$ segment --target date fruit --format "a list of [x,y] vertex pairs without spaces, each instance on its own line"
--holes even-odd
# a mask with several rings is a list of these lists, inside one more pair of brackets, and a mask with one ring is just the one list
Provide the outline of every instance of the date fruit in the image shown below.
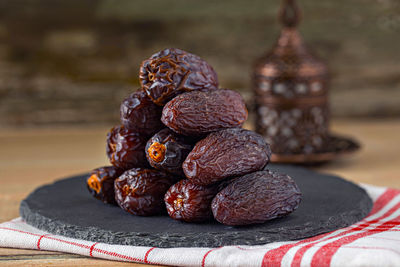
[[218,90],[194,91],[181,94],[170,101],[164,106],[161,119],[164,124],[175,132],[185,135],[201,135],[227,128],[241,127],[248,117],[248,112],[246,108],[245,103],[241,95],[237,92],[227,89],[220,89]]
[[188,179],[184,179],[170,187],[170,188],[165,195],[165,202],[169,216],[174,219],[189,222],[203,222],[212,219],[211,202],[218,191],[218,185],[204,186],[193,184]]
[[144,91],[140,90],[129,95],[121,104],[120,111],[120,115],[121,121],[125,128],[131,131],[145,135],[150,136],[154,134],[160,130],[164,127],[161,121],[162,108],[154,104]]
[[201,89],[214,89],[218,88],[218,81],[216,72],[209,64],[199,57],[195,55],[179,49],[172,48],[161,51],[153,55],[148,59],[142,62],[139,75],[140,82],[142,87],[155,104],[162,106],[177,95],[183,92]]
[[301,193],[297,185],[288,175],[267,170],[252,173],[233,179],[223,190],[218,193],[212,201],[212,211],[216,220],[226,225],[245,225],[265,222],[272,219],[285,216],[297,209],[301,201]]
[[105,166],[107,167],[102,167],[94,169],[90,174],[89,178],[87,180],[87,187],[89,191],[95,198],[100,200],[105,203],[116,204],[114,190],[114,182],[123,172],[123,170],[112,166]]
[[108,133],[107,138],[107,144],[106,151],[112,165],[125,170],[137,167],[149,167],[148,163],[146,159],[145,152],[146,138],[134,132],[130,131],[123,126],[116,126]]
[[116,179],[114,184],[115,190],[115,197],[116,201],[121,208],[130,213],[135,215],[146,216],[156,215],[165,212],[164,194],[175,181],[174,177],[158,170],[138,168],[134,168],[123,173],[120,177]]
[[162,130],[156,134],[147,142],[145,150],[147,159],[151,166],[157,169],[165,171],[180,176],[184,176],[182,168],[182,164],[193,147],[194,145],[193,141],[189,138],[177,134],[167,128]]
[[196,184],[202,185],[206,185],[217,182],[229,177],[240,176],[245,174],[263,169],[269,161],[271,155],[271,151],[269,146],[260,135],[252,131],[239,128],[231,128],[211,133],[205,138],[199,141],[194,147],[184,162],[182,166],[186,177]]

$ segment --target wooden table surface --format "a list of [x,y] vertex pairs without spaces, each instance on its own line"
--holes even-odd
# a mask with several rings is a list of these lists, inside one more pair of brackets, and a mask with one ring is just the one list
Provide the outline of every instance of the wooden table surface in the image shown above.
[[[19,202],[37,187],[63,177],[86,172],[96,167],[108,164],[105,154],[105,137],[108,127],[92,128],[22,129],[14,130],[6,129],[0,130],[0,203],[0,223],[18,217]],[[350,135],[356,138],[362,143],[363,147],[358,153],[315,168],[317,171],[336,174],[352,181],[396,188],[400,188],[400,119],[374,120],[337,120],[332,122],[332,128],[335,133]],[[56,252],[41,251],[0,248],[0,264],[13,265],[112,265],[116,266],[127,264]]]

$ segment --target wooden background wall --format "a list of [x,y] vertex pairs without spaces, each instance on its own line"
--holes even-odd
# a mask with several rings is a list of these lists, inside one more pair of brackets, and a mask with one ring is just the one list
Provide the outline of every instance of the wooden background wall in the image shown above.
[[[276,14],[279,4],[278,0],[148,0],[144,1],[130,0],[0,0],[0,127],[78,124],[109,124],[117,121],[119,102],[134,88],[138,87],[138,69],[141,61],[156,51],[168,47],[177,47],[198,54],[216,67],[222,86],[239,90],[249,97],[251,62],[271,47],[279,32]],[[309,46],[329,63],[332,77],[331,90],[331,104],[333,116],[383,117],[388,116],[400,116],[400,0],[298,0],[304,12],[301,31]]]

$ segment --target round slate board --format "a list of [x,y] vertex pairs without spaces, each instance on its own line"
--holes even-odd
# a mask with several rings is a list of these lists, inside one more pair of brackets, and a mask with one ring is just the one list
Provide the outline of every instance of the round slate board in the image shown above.
[[302,239],[350,225],[364,218],[369,212],[372,206],[372,201],[364,190],[356,185],[338,177],[320,174],[303,168],[298,167],[270,164],[267,168],[289,174],[297,183],[303,194],[303,199],[298,209],[287,217],[273,220],[263,224],[241,227],[235,227],[225,226],[216,222],[204,224],[193,224],[176,221],[166,216],[144,217],[130,215],[118,207],[105,204],[93,198],[88,192],[85,184],[87,175],[78,176],[64,179],[37,189],[21,202],[20,213],[25,222],[38,228],[52,233],[85,240],[115,244],[166,247],[214,247],[226,245],[251,245],[264,244],[269,242]]

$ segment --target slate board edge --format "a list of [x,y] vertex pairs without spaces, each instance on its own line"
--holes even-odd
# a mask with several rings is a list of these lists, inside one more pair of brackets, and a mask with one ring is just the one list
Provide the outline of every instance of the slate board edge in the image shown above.
[[[329,223],[321,223],[319,228],[315,230],[315,226],[300,225],[295,228],[287,229],[278,232],[256,231],[220,233],[193,233],[187,234],[183,237],[169,234],[161,234],[154,235],[147,233],[123,232],[112,232],[103,230],[93,227],[79,227],[61,222],[57,220],[52,220],[40,214],[40,212],[32,211],[27,202],[23,200],[20,206],[20,215],[27,223],[37,228],[51,233],[68,237],[103,243],[123,245],[142,246],[151,246],[168,248],[173,247],[214,247],[230,245],[262,245],[270,242],[301,239],[332,231],[341,228],[346,227],[359,221],[368,215],[372,207],[372,201],[364,189],[351,182],[336,176],[329,175],[324,175],[341,179],[356,186],[360,190],[364,191],[364,200],[359,202],[360,206],[359,209],[334,216],[330,218]],[[27,198],[36,192],[40,187],[30,194]]]
[[[32,212],[26,202],[22,201],[20,208],[20,212],[23,219],[29,224],[39,229],[44,230],[53,234],[96,242],[121,245],[144,246],[151,246],[167,248],[174,247],[215,247],[229,245],[260,245],[276,241],[293,240],[306,238],[348,226],[366,216],[369,212],[363,212],[359,213],[355,212],[343,214],[334,218],[333,216],[330,224],[320,224],[320,229],[311,228],[306,225],[299,226],[295,229],[274,233],[262,231],[246,232],[231,232],[227,234],[203,233],[200,236],[199,233],[187,234],[182,239],[182,236],[164,235],[155,235],[130,232],[111,232],[89,227],[79,227],[62,223],[56,220],[52,220],[45,217],[36,212]],[[295,233],[301,232],[301,237]],[[94,236],[89,233],[96,233]],[[294,239],[294,235],[299,238]]]

